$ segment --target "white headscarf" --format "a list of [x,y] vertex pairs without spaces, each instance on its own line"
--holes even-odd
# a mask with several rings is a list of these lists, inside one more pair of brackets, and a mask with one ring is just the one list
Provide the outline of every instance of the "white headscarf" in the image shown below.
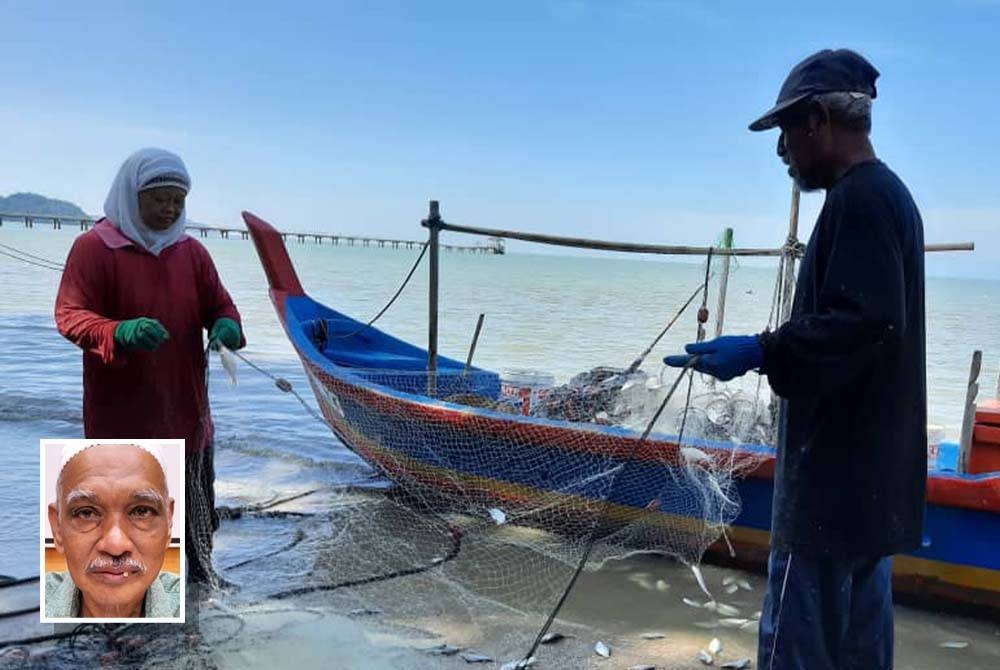
[[190,178],[183,162],[176,154],[160,149],[148,148],[139,150],[127,158],[119,170],[104,204],[104,215],[118,227],[122,234],[154,255],[158,255],[164,249],[177,242],[184,233],[186,225],[186,211],[182,211],[176,222],[168,229],[161,231],[152,230],[144,224],[139,213],[138,195],[140,191],[161,186],[175,186],[190,191]]

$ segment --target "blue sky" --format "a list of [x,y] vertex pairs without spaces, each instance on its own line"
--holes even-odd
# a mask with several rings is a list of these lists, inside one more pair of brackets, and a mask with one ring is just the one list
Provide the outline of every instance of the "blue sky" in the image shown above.
[[[189,215],[200,221],[237,225],[240,209],[251,209],[283,228],[418,237],[427,199],[438,198],[446,219],[477,225],[636,241],[705,244],[731,224],[741,245],[778,245],[785,235],[790,183],[775,154],[776,133],[748,133],[746,124],[771,105],[791,65],[818,48],[844,46],[860,50],[881,70],[873,133],[876,150],[909,185],[924,213],[927,241],[977,241],[978,252],[930,259],[931,273],[1000,277],[1000,40],[1000,1],[770,3],[622,0],[611,2],[552,0],[493,2],[276,2],[64,3],[0,0],[4,40],[0,73],[0,195],[26,189],[72,200],[97,214],[118,164],[135,148],[157,144],[183,155],[194,178]],[[821,193],[803,199],[803,228],[807,233],[822,201]]]

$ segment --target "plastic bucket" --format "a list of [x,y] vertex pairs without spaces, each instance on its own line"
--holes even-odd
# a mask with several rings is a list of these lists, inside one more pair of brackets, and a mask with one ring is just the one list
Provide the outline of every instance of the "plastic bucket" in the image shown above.
[[554,386],[554,375],[541,371],[526,369],[503,369],[500,374],[501,390],[501,396],[520,405],[522,415],[530,415],[532,409],[541,400],[548,396]]

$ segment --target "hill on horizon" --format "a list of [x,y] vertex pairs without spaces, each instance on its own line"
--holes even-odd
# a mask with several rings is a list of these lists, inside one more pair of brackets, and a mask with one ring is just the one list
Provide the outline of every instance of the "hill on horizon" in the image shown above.
[[49,198],[40,194],[25,192],[12,194],[6,197],[0,196],[0,212],[4,212],[20,214],[30,214],[50,216],[81,217],[88,216],[80,207],[73,203],[62,200]]

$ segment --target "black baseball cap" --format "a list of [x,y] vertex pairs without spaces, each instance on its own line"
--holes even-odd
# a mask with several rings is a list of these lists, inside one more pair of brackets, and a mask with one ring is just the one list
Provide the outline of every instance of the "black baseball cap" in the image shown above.
[[762,116],[748,126],[751,131],[761,131],[778,126],[780,113],[814,94],[836,92],[846,92],[866,94],[872,98],[876,97],[875,81],[880,74],[872,64],[856,52],[846,49],[831,50],[827,49],[811,55],[793,68],[781,88],[775,105]]

